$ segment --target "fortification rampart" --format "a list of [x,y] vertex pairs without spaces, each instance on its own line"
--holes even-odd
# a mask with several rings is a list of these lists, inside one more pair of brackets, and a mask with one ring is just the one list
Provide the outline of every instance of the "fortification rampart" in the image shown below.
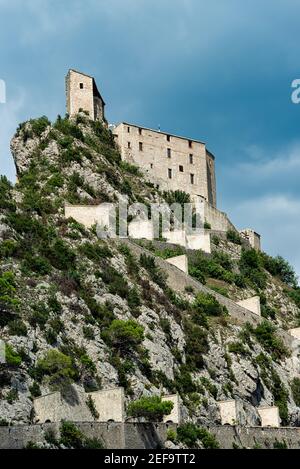
[[[121,423],[77,422],[76,425],[86,437],[100,439],[106,449],[161,449],[167,440],[167,433],[169,429],[177,430],[177,424],[155,423]],[[271,428],[251,427],[229,426],[214,426],[209,428],[209,431],[214,434],[222,449],[245,448],[251,449],[258,448],[264,449],[273,448],[276,443],[284,443],[289,449],[300,449],[300,428]],[[0,449],[23,449],[30,443],[40,444],[45,442],[45,433],[51,431],[58,440],[60,433],[60,423],[49,424],[25,426],[5,427],[0,427]]]

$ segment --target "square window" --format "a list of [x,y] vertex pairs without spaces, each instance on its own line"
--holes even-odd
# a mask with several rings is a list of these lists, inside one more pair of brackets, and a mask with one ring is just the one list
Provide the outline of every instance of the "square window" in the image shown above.
[[172,169],[168,169],[168,178],[171,179],[172,179]]
[[189,160],[190,164],[193,164],[193,154],[190,154],[189,156]]
[[179,171],[182,172],[184,172],[184,169],[182,165],[179,166]]
[[195,178],[194,174],[190,174],[190,181],[192,185],[195,183]]
[[82,83],[79,84],[80,89],[83,89],[84,88],[84,84]]
[[169,147],[167,150],[167,154],[168,158],[171,158],[171,150]]
[[143,151],[143,143],[141,142],[139,142],[139,151]]

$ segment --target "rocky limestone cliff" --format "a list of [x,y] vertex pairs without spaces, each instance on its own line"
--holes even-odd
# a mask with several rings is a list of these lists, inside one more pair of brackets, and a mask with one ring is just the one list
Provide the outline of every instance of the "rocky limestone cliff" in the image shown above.
[[[300,362],[296,352],[287,349],[277,335],[276,328],[288,329],[299,325],[299,292],[292,272],[288,266],[244,247],[236,240],[214,238],[214,248],[211,257],[198,252],[190,253],[190,275],[236,301],[258,294],[262,301],[265,321],[257,327],[239,325],[230,318],[230,314],[211,297],[196,295],[191,288],[180,295],[166,286],[165,276],[149,256],[135,257],[127,245],[112,240],[99,241],[93,229],[88,230],[73,220],[64,218],[64,203],[97,204],[104,201],[163,202],[165,196],[144,179],[136,167],[122,163],[110,132],[81,114],[72,120],[59,118],[52,125],[45,117],[20,125],[11,146],[19,180],[14,187],[3,177],[0,183],[0,336],[6,342],[8,362],[0,368],[0,411],[2,423],[27,424],[32,420],[32,399],[74,382],[87,391],[124,385],[127,402],[145,395],[179,392],[186,418],[202,425],[220,424],[218,401],[233,398],[239,400],[243,409],[242,424],[259,425],[258,405],[278,405],[283,425],[299,425],[300,385],[299,378]],[[150,247],[153,256],[168,257],[176,252],[162,242],[159,248],[153,243]]]

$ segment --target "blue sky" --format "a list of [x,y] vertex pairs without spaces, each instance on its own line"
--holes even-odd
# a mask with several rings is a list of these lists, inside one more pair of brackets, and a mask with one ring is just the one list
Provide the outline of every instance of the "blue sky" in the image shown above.
[[218,207],[227,212],[238,227],[252,227],[262,234],[264,250],[274,255],[279,253],[288,258],[300,274],[299,232],[300,226],[300,193],[299,184],[300,162],[300,106],[291,102],[291,82],[300,76],[299,46],[300,40],[300,0],[148,0],[25,0],[0,0],[0,79],[5,80],[7,88],[7,104],[0,104],[0,171],[14,180],[14,169],[8,143],[19,122],[45,114],[51,119],[65,112],[64,77],[69,68],[75,68],[95,76],[107,104],[107,117],[112,122],[125,120],[147,126],[204,140],[211,151],[217,156]]

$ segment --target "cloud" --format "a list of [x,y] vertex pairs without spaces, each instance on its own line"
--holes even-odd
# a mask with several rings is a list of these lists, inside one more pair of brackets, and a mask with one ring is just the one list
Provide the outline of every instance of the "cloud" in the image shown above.
[[9,99],[9,96],[6,104],[0,104],[0,174],[6,174],[12,181],[15,176],[15,171],[13,161],[10,152],[10,141],[16,129],[16,123],[20,121],[20,114],[24,108],[26,100],[26,94],[23,89],[19,89],[15,94],[13,99]]
[[267,150],[255,145],[246,148],[245,152],[252,160],[251,162],[241,163],[236,166],[236,171],[246,173],[249,177],[253,177],[263,179],[270,179],[278,175],[288,174],[298,170],[300,170],[300,142],[297,142],[279,151],[270,158],[269,154],[271,150]]

